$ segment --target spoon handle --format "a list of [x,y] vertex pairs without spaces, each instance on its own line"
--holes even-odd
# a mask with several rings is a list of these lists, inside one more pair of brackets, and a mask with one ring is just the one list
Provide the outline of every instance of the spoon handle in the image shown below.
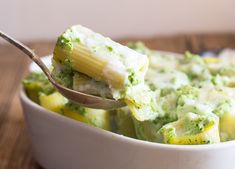
[[51,82],[54,83],[54,79],[52,78],[49,70],[46,66],[41,60],[40,57],[39,57],[29,48],[20,42],[16,40],[0,30],[0,36],[7,41],[22,51],[27,55],[31,58],[30,59],[34,61],[42,70],[46,75]]

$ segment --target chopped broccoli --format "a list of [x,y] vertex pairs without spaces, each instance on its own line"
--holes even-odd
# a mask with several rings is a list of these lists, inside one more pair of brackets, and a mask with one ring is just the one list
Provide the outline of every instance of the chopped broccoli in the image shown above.
[[46,76],[42,73],[32,72],[23,80],[23,85],[26,91],[26,93],[30,98],[31,99],[37,103],[39,103],[39,93],[44,93],[42,94],[48,95],[54,92],[55,90],[55,89],[52,85],[48,80]]

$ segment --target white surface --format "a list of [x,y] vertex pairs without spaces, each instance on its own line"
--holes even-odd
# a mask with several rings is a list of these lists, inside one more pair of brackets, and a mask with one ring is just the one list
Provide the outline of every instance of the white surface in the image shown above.
[[32,142],[32,146],[35,158],[41,165],[47,169],[124,169],[208,169],[232,169],[235,164],[234,155],[235,157],[235,141],[233,141],[211,145],[170,145],[140,141],[96,128],[49,111],[41,107],[27,98],[23,91],[21,91],[20,95],[26,122],[30,138]]
[[115,0],[68,0],[64,1],[52,0],[42,0],[38,1],[34,0],[1,0],[0,21],[0,29],[21,40],[42,39],[53,39],[56,37],[69,26],[75,24],[81,24],[105,35],[110,36],[113,38],[136,35],[141,36],[150,36],[156,34],[160,35],[165,34],[192,32],[221,32],[228,31],[235,32],[235,22],[234,15],[235,0]]

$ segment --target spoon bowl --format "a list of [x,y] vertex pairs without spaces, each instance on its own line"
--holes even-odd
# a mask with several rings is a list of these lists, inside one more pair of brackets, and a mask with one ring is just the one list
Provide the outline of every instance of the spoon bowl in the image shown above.
[[112,99],[104,98],[97,96],[87,94],[70,89],[63,86],[57,83],[55,83],[53,84],[60,93],[71,101],[80,105],[87,107],[99,109],[114,109],[125,106],[124,102],[117,100]]
[[116,100],[112,99],[104,98],[97,96],[91,95],[77,91],[65,87],[56,82],[51,73],[47,67],[42,61],[39,56],[38,56],[29,48],[20,42],[16,40],[8,35],[0,31],[0,36],[7,41],[22,51],[27,55],[29,56],[31,60],[35,62],[41,69],[55,88],[65,97],[71,101],[75,103],[86,107],[100,109],[114,109],[125,106],[124,102],[120,100]]

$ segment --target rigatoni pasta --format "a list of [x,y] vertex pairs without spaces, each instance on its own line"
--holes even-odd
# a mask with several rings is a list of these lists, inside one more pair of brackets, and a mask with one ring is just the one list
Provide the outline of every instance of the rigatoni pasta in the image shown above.
[[147,70],[148,66],[148,60],[147,56],[139,53],[125,46],[123,46],[115,42],[108,38],[104,37],[97,33],[95,33],[87,28],[78,25],[70,28],[59,37],[54,51],[53,59],[57,62],[69,62],[69,63],[73,70],[83,73],[99,81],[104,81],[108,84],[114,89],[120,89],[127,85],[128,81],[128,77],[133,71],[143,78]]

